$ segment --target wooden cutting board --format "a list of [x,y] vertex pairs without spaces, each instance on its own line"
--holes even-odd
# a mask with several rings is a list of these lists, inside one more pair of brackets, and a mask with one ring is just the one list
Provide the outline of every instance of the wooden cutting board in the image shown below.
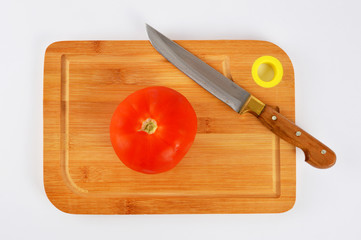
[[[148,41],[65,41],[52,44],[46,49],[44,74],[44,181],[46,193],[50,201],[60,210],[68,213],[87,214],[176,214],[199,213],[270,213],[283,212],[291,209],[295,201],[295,147],[278,138],[258,122],[256,118],[249,114],[240,115],[206,91],[182,73],[155,51]],[[183,160],[172,170],[161,174],[149,175],[136,172],[125,167],[113,150],[109,136],[109,123],[114,110],[125,97],[136,90],[155,85],[167,86],[180,92],[188,99],[196,111],[198,119],[198,131],[193,145]],[[260,41],[238,41],[176,41],[181,45],[196,55],[267,104],[279,107],[282,114],[294,121],[295,112],[294,93],[294,74],[291,61],[284,51],[272,43]],[[274,87],[266,89],[257,85],[252,78],[251,67],[255,60],[264,55],[276,57],[283,64],[284,74],[281,83]]]

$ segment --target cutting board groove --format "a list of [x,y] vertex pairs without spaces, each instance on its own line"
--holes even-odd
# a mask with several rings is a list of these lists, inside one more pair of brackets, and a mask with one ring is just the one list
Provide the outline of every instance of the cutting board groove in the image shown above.
[[[196,84],[158,54],[147,41],[103,41],[57,42],[49,46],[45,55],[44,80],[44,184],[49,199],[57,208],[70,213],[109,214],[182,213],[236,213],[281,212],[288,210],[293,206],[295,198],[295,148],[271,133],[251,115],[238,115],[228,107]],[[158,85],[167,86],[184,94],[195,109],[198,119],[198,127],[196,139],[190,151],[177,167],[168,172],[154,175],[148,175],[135,172],[125,167],[113,152],[109,137],[109,125],[111,116],[116,107],[127,95],[141,88]],[[287,55],[278,47],[271,43],[258,41],[177,41],[222,73],[268,104],[279,107],[284,115],[294,120],[294,81],[292,65]],[[252,79],[250,71],[253,61],[262,55],[271,55],[278,58],[284,66],[284,78],[279,85],[271,89],[260,88]]]

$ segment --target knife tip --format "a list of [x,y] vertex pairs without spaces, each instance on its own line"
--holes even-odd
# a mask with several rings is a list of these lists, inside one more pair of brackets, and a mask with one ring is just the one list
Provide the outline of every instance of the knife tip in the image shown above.
[[153,29],[151,30],[155,29],[149,25],[150,24],[145,23],[146,29],[148,30]]
[[146,23],[145,22],[146,27],[146,31],[148,35],[148,36],[150,39],[151,41],[151,36],[155,34],[156,33],[158,33],[158,31],[153,28],[153,27]]

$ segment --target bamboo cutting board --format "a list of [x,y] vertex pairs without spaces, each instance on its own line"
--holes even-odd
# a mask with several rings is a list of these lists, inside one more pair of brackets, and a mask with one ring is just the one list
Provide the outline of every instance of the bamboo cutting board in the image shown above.
[[[272,213],[288,211],[295,203],[295,147],[278,138],[267,129],[253,116],[249,114],[239,115],[183,74],[154,50],[148,41],[66,41],[51,44],[46,50],[44,74],[44,182],[46,193],[50,201],[60,210],[68,213],[87,214],[158,214],[215,213]],[[149,86],[167,86],[180,92],[189,100],[196,112],[198,119],[198,131],[193,145],[183,160],[173,169],[165,173],[150,175],[139,173],[129,169],[118,159],[111,145],[109,134],[110,119],[117,105],[130,93]],[[295,112],[294,95],[294,74],[291,61],[284,51],[272,43],[260,41],[176,41],[181,45],[196,55],[267,104],[279,107],[282,114],[294,121]],[[265,55],[270,55],[280,60],[284,69],[284,75],[281,83],[274,87],[266,89],[257,85],[252,78],[251,69],[254,60]]]

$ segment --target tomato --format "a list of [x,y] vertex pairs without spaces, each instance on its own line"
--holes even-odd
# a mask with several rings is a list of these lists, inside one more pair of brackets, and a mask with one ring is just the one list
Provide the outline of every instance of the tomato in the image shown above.
[[177,165],[189,150],[194,140],[197,129],[197,120],[196,113],[187,99],[180,93],[172,89],[165,87],[156,86],[139,90],[131,94],[120,103],[116,109],[112,117],[110,127],[110,137],[112,145],[119,159],[128,167],[136,171],[150,174],[163,172],[171,169]]

